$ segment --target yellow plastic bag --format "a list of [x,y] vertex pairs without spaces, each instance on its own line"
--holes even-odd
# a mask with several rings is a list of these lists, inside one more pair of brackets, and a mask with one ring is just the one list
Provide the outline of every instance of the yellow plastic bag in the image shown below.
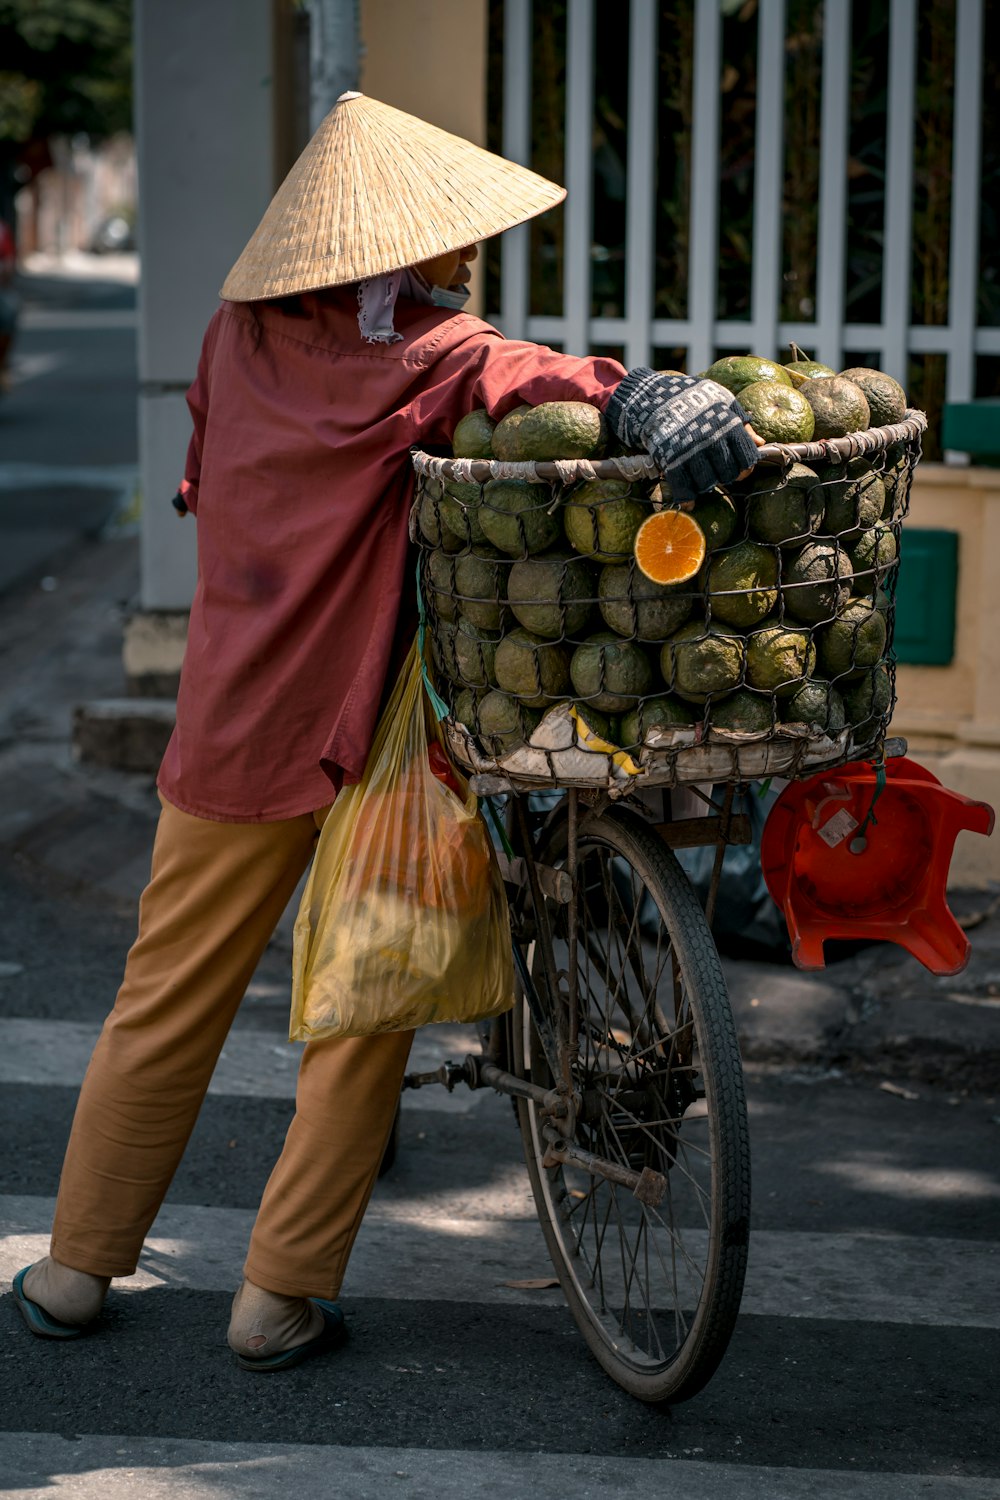
[[415,642],[379,724],[362,782],[340,792],[323,828],[294,929],[291,1040],[303,1040],[404,1030],[434,1022],[463,1022],[499,1014],[513,1004],[513,971],[506,897],[487,833],[472,794],[464,801],[432,771],[420,655]]

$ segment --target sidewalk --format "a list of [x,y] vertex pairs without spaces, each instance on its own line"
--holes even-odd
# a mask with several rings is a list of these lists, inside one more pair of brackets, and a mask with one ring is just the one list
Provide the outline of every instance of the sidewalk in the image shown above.
[[[152,778],[93,769],[74,763],[69,746],[73,708],[84,700],[125,694],[120,656],[122,618],[137,585],[138,540],[130,536],[85,545],[47,590],[25,586],[0,599],[0,859],[16,862],[45,878],[53,902],[91,896],[132,911],[146,879],[158,806]],[[955,1092],[1000,1092],[1000,892],[958,892],[952,902],[970,930],[974,950],[968,969],[953,978],[935,979],[902,950],[889,945],[871,947],[812,976],[784,964],[724,960],[746,1060],[754,1065],[794,1070],[799,1081],[837,1070],[879,1074],[905,1100],[921,1083],[946,1085]],[[287,949],[290,927],[286,918],[274,946]]]

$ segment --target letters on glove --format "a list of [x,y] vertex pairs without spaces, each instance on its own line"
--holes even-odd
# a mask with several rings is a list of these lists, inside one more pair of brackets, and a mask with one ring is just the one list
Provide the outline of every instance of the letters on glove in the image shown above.
[[638,368],[630,372],[612,394],[605,416],[624,445],[648,450],[670,485],[674,499],[689,499],[722,483],[730,482],[755,462],[757,448],[746,430],[747,414],[732,392],[714,381]]

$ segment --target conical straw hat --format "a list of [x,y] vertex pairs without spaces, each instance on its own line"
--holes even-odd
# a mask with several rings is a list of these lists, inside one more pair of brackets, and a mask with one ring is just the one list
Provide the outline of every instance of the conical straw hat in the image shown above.
[[220,296],[231,301],[252,301],[345,284],[418,263],[479,241],[538,215],[563,200],[565,189],[464,139],[359,93],[342,95],[287,176],[225,282]]

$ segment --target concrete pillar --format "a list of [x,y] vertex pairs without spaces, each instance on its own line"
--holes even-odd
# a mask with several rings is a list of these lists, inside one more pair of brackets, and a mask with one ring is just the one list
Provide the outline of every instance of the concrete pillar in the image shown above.
[[[488,11],[486,0],[361,0],[361,80],[358,86],[364,93],[485,147],[487,133],[486,75],[487,71]],[[468,311],[483,315],[483,259],[474,264]]]
[[[125,657],[132,690],[162,694],[179,671],[184,622],[195,584],[196,522],[178,519],[169,503],[182,473],[190,427],[183,394],[194,375],[204,329],[217,303],[218,289],[308,135],[307,104],[321,117],[346,87],[361,89],[481,143],[485,141],[486,2],[481,0],[310,0],[306,8],[281,0],[135,0],[136,116],[142,280],[139,305],[140,457],[143,497],[141,617],[126,629]],[[359,27],[367,56],[360,85],[357,81]],[[307,66],[303,49],[307,14],[312,42]]]
[[194,375],[204,328],[217,304],[218,289],[270,200],[275,186],[274,0],[135,0],[136,113],[142,279],[139,298],[140,456],[144,507],[141,599],[144,610],[170,611],[187,609],[195,582],[195,522],[178,520],[169,503],[181,476],[190,427],[183,394]]
[[315,132],[342,93],[358,89],[359,33],[358,0],[309,0],[310,30],[310,111],[311,129]]

